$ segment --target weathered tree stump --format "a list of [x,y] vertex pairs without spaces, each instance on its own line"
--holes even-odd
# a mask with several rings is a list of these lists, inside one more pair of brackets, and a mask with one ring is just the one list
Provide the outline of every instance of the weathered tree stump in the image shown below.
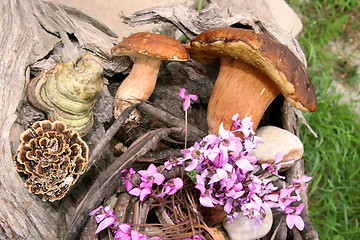
[[[95,151],[98,142],[109,134],[110,139],[113,133],[105,133],[114,121],[112,117],[112,90],[116,88],[131,66],[130,58],[110,58],[110,49],[117,41],[114,35],[103,25],[75,10],[39,0],[20,1],[3,0],[0,9],[1,20],[0,43],[1,58],[0,63],[0,157],[1,161],[0,176],[0,239],[97,239],[93,236],[94,225],[88,213],[114,193],[124,191],[121,187],[120,170],[148,152],[161,140],[168,137],[175,141],[182,141],[184,134],[182,104],[178,94],[182,87],[199,96],[199,100],[193,104],[189,112],[189,144],[197,141],[207,132],[206,117],[206,108],[217,73],[217,68],[202,65],[191,60],[185,63],[165,62],[161,68],[156,89],[150,99],[150,103],[144,103],[137,106],[145,116],[139,131],[133,136],[125,135],[126,139],[133,139],[129,144],[135,141],[129,151],[116,158],[107,145],[102,153]],[[57,62],[74,61],[86,52],[90,52],[103,59],[105,87],[95,107],[95,127],[85,138],[90,147],[90,151],[92,155],[91,166],[62,201],[53,203],[44,202],[37,196],[29,193],[24,186],[24,180],[16,171],[12,160],[18,146],[20,133],[37,120],[44,119],[45,115],[31,106],[27,101],[25,91],[30,78],[34,76],[43,68],[52,68]],[[177,26],[189,39],[207,28],[241,24],[266,33],[288,46],[306,66],[306,61],[296,40],[285,32],[278,29],[266,13],[266,9],[259,9],[257,14],[262,17],[252,18],[241,14],[241,8],[236,4],[229,1],[217,1],[199,13],[181,6],[145,10],[125,19],[130,24],[140,24],[165,21]],[[281,114],[280,108],[283,104],[283,97],[278,97],[268,110],[262,124],[271,124],[283,127],[292,132],[297,132],[299,127],[298,118],[291,106]],[[306,225],[307,239],[317,239],[316,233],[310,221]],[[243,1],[242,8],[249,9],[264,4],[259,0],[257,4],[252,1]],[[303,170],[303,165],[298,165],[295,170],[288,171],[292,175]],[[281,115],[286,119],[281,121]],[[308,216],[306,211],[304,219]]]

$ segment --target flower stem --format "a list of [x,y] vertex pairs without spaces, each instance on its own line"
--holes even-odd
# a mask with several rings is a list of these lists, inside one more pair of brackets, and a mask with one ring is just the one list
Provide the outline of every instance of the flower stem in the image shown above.
[[187,146],[187,109],[185,112],[185,142],[184,147],[186,150]]

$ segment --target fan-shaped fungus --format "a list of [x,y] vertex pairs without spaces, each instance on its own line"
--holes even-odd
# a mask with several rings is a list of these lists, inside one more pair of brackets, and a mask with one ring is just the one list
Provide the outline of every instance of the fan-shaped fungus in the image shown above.
[[46,120],[33,123],[31,128],[23,132],[20,137],[20,143],[17,154],[13,157],[17,172],[22,172],[27,175],[27,179],[24,185],[28,188],[30,193],[38,194],[42,194],[42,200],[51,202],[63,198],[70,188],[77,180],[82,173],[84,173],[88,159],[88,147],[85,141],[82,140],[78,132],[71,129],[67,129],[65,123],[58,121],[53,122]]
[[50,121],[63,121],[69,127],[73,128],[79,132],[81,136],[87,135],[92,126],[94,121],[93,116],[93,108],[103,86],[102,79],[103,70],[100,58],[87,53],[86,55],[79,59],[76,66],[71,62],[58,63],[53,69],[47,70],[43,70],[38,76],[31,80],[27,88],[27,95],[28,99],[34,106],[47,113]]

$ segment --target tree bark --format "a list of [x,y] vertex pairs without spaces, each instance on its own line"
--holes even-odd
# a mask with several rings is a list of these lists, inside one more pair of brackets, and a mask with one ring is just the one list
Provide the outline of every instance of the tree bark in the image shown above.
[[[37,0],[3,0],[0,5],[0,52],[1,56],[0,61],[0,157],[1,161],[0,176],[0,239],[56,239],[57,233],[58,203],[43,203],[40,198],[28,192],[24,185],[24,181],[16,171],[12,159],[19,142],[19,135],[23,130],[21,126],[15,123],[20,106],[25,102],[25,87],[30,78],[30,65],[47,56],[54,48],[56,44],[60,42],[64,43],[63,52],[64,60],[75,60],[79,55],[79,51],[91,50],[106,59],[116,39],[105,33],[101,30],[89,24],[87,20],[82,20],[73,9],[74,15],[70,16],[59,6]],[[78,40],[81,47],[76,47],[69,41],[68,34],[74,34]],[[108,69],[112,69],[110,62],[106,65]],[[91,38],[88,36],[96,36]]]

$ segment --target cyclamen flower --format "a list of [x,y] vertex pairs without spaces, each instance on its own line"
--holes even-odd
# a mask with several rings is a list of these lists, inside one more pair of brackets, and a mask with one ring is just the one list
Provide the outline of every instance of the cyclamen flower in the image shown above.
[[[114,212],[109,205],[104,208],[105,207],[101,206],[91,212],[90,214],[91,216],[95,215],[95,221],[99,224],[96,230],[95,234],[97,234],[106,228],[115,224],[116,222],[116,215],[115,217]],[[103,214],[101,214],[97,215],[99,212],[103,212]]]
[[205,186],[204,178],[200,175],[196,175],[197,184],[196,184],[195,188],[199,190],[201,194],[199,200],[200,200],[200,204],[204,206],[205,207],[214,207],[214,204],[218,204],[221,203],[212,196],[213,188],[211,189],[206,189]]
[[120,225],[118,230],[115,235],[114,239],[117,240],[146,240],[148,239],[146,235],[142,234],[135,230],[132,230],[130,225],[126,223],[124,223]]
[[299,179],[293,179],[293,184],[289,187],[295,189],[296,196],[297,196],[299,200],[301,199],[300,192],[302,189],[306,189],[308,185],[308,182],[313,178],[305,175],[304,175]]
[[197,143],[195,143],[194,146],[190,147],[191,148],[181,150],[182,155],[183,153],[183,158],[179,159],[181,160],[181,162],[188,160],[192,160],[191,161],[187,167],[186,166],[185,171],[189,171],[188,172],[193,170],[202,163],[203,159],[203,156],[201,151],[200,150],[200,145]]
[[197,96],[195,95],[188,94],[186,90],[183,87],[180,91],[179,95],[184,101],[183,106],[183,110],[186,111],[187,111],[190,106],[191,100],[195,101],[197,100]]
[[141,170],[138,172],[141,177],[142,182],[141,182],[140,186],[132,189],[128,192],[132,195],[140,197],[140,201],[143,201],[146,196],[150,194],[151,194],[151,189],[154,183],[158,184],[156,185],[161,185],[165,179],[164,174],[163,176],[160,172],[159,174],[158,171],[155,165],[154,164],[150,164],[147,170]]
[[125,179],[125,186],[127,191],[129,192],[132,188],[132,186],[131,181],[130,181],[135,174],[136,173],[133,169],[133,168],[128,169],[130,170],[126,169],[125,169],[120,172],[123,173],[122,179]]
[[285,210],[286,215],[287,213],[286,221],[287,225],[291,230],[295,225],[301,232],[304,228],[304,222],[300,215],[304,207],[304,202],[297,207],[287,207]]
[[[90,215],[95,215],[95,219],[97,223],[100,223],[97,228],[95,234],[97,234],[103,230],[109,227],[111,227],[111,231],[115,234],[113,239],[116,240],[147,240],[148,238],[146,235],[142,234],[135,230],[131,229],[131,228],[130,224],[124,223],[120,224],[117,220],[113,210],[112,210],[110,206],[106,206],[106,207],[101,206],[91,212]],[[162,239],[156,236],[151,238],[153,240],[160,240]]]
[[157,195],[157,197],[164,197],[166,195],[172,195],[176,193],[177,191],[183,187],[183,182],[181,178],[177,177],[177,178],[172,179],[167,182],[164,186],[164,191],[160,194]]
[[254,135],[255,133],[252,127],[253,126],[253,122],[251,122],[251,117],[246,117],[241,121],[242,120],[238,120],[239,115],[237,112],[232,118],[232,119],[234,122],[233,127],[234,125],[235,130],[238,131],[242,132],[244,137],[247,138],[251,135],[250,134]]

